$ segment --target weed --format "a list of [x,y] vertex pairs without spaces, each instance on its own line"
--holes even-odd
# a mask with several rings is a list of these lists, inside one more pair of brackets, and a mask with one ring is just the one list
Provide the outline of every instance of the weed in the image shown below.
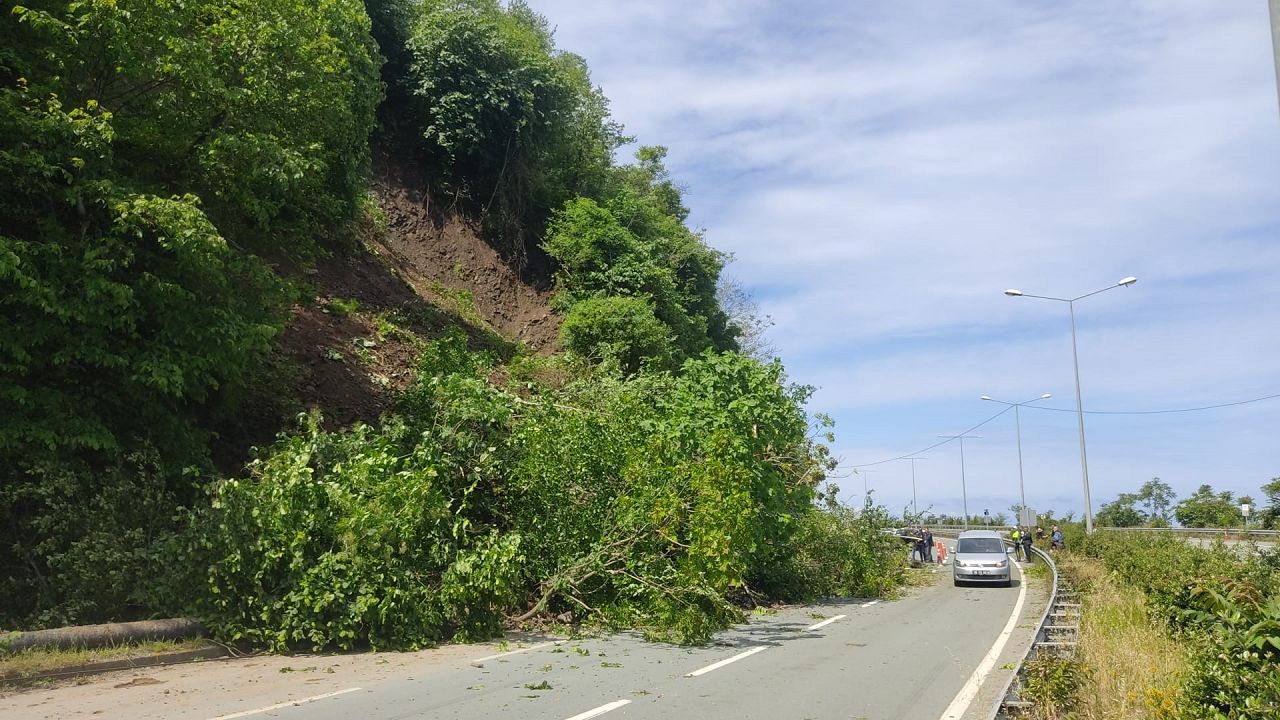
[[528,683],[524,684],[524,687],[529,690],[548,690],[553,689],[552,685],[548,681],[544,680],[538,683]]
[[359,310],[360,306],[359,302],[353,298],[340,298],[336,297],[330,299],[324,304],[323,309],[329,313],[338,317],[346,317],[355,313]]

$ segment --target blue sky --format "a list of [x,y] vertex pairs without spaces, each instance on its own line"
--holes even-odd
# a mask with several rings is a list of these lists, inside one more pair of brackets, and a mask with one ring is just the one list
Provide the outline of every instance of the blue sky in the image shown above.
[[[737,258],[726,271],[746,285],[776,323],[770,335],[794,380],[820,387],[811,408],[835,417],[842,496],[860,501],[862,479],[851,468],[909,453],[980,422],[999,409],[978,396],[1018,401],[1053,392],[1048,407],[1075,408],[1067,306],[1001,294],[1008,287],[1053,296],[1078,296],[1134,274],[1140,282],[1077,303],[1081,379],[1086,410],[1145,410],[1201,406],[1280,393],[1280,120],[1266,2],[847,2],[529,0],[552,23],[560,47],[584,55],[620,122],[643,143],[667,145],[669,164],[710,243]],[[1171,415],[1090,415],[1086,424],[1094,508],[1158,475],[1184,497],[1203,482],[1243,495],[1280,473],[1280,399],[1232,408]],[[1080,510],[1082,499],[1075,416],[1068,412],[1023,410],[1022,431],[1028,503],[1037,509]],[[969,510],[1006,510],[1018,496],[1013,414],[988,423],[965,448]],[[954,443],[931,450],[917,468],[919,503],[940,512],[960,511],[960,454]],[[891,461],[865,476],[877,499],[897,511],[911,500],[910,463]]]

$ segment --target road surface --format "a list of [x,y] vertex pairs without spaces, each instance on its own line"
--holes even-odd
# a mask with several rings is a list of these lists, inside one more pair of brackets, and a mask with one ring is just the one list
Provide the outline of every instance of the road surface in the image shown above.
[[0,698],[0,718],[115,718],[199,720],[250,718],[329,720],[434,718],[468,720],[499,718],[550,720],[697,718],[705,720],[755,718],[983,718],[1010,674],[1006,666],[1022,656],[1044,604],[1045,582],[1016,583],[1014,588],[953,588],[948,566],[931,576],[931,585],[912,589],[896,601],[850,600],[783,609],[721,633],[706,647],[688,648],[650,643],[628,634],[577,640],[529,639],[517,645],[452,646],[418,653],[243,658],[177,667],[144,669],[102,675],[79,685],[30,690]]

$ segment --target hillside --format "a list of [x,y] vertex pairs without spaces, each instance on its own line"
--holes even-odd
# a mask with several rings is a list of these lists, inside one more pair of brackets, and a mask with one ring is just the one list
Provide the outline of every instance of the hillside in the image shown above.
[[[494,248],[482,238],[476,223],[467,220],[455,209],[433,208],[429,189],[421,174],[397,165],[384,155],[376,166],[369,189],[382,217],[361,233],[359,246],[350,252],[321,259],[300,274],[310,296],[292,305],[275,351],[286,385],[273,384],[267,396],[246,404],[234,421],[218,428],[220,440],[214,444],[215,458],[223,472],[236,473],[249,457],[250,448],[268,446],[278,433],[292,425],[296,413],[315,409],[323,415],[326,428],[338,429],[356,422],[375,424],[412,380],[414,361],[423,343],[440,338],[445,331],[461,327],[470,335],[472,348],[494,350],[507,359],[517,351],[545,354],[558,350],[559,317],[549,307],[550,291],[535,287],[510,268]],[[386,332],[379,320],[392,319],[405,332]]]
[[73,3],[37,0],[0,18],[0,415],[0,626],[26,628],[171,615],[197,616],[221,639],[268,649],[410,647],[493,635],[504,625],[556,617],[593,625],[643,628],[653,637],[692,643],[741,616],[744,604],[825,594],[885,592],[902,578],[893,541],[878,531],[883,514],[817,506],[830,462],[827,429],[804,413],[812,389],[788,383],[782,364],[741,353],[738,337],[754,318],[729,315],[717,294],[725,258],[686,223],[689,211],[658,146],[641,146],[628,163],[616,156],[629,143],[582,58],[557,48],[548,22],[517,0],[234,1]]

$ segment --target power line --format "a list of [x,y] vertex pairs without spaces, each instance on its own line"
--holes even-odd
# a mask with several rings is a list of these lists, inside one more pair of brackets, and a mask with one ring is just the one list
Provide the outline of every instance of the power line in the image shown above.
[[869,467],[896,461],[906,459],[913,455],[921,454],[954,441],[959,437],[967,434],[982,427],[992,421],[998,418],[1009,411],[1012,407],[1006,407],[994,415],[971,427],[962,432],[927,447],[895,457],[875,462],[855,465],[847,465],[843,467],[856,468],[862,468]]
[[[1111,411],[1085,410],[1085,414],[1110,415],[1147,415],[1191,412],[1237,406],[1280,398],[1280,393],[1246,400],[1198,407],[1140,411]],[[908,458],[913,455],[921,454],[956,440],[952,437],[924,448],[895,457],[870,463],[843,466],[852,469],[870,467]],[[957,435],[965,435],[993,421],[1012,409],[1012,404],[994,415]],[[1047,407],[1032,405],[1023,406],[1037,410],[1075,413],[1076,409]]]
[[[1123,411],[1085,410],[1085,414],[1110,415],[1147,415],[1192,412],[1242,405],[1280,398],[1280,393],[1241,401],[1196,407],[1140,411]],[[1075,413],[1076,409],[1064,408],[1059,408],[1031,405],[1024,405],[1031,409]]]

